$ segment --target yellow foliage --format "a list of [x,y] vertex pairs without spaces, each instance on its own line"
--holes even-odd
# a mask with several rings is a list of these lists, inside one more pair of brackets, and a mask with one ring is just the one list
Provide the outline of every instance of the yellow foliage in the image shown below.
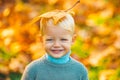
[[10,9],[8,8],[6,8],[3,13],[3,17],[4,15],[5,17],[9,15],[10,13]]
[[109,80],[109,77],[115,73],[115,70],[110,69],[112,70],[104,70],[100,71],[100,75],[99,73],[100,77],[99,75],[99,80]]

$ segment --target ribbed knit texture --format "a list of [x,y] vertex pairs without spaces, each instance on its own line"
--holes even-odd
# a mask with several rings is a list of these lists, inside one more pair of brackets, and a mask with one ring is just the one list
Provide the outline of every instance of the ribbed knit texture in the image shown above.
[[70,59],[67,63],[63,64],[56,64],[49,61],[47,59],[44,55],[43,57],[39,59],[34,61],[27,66],[25,70],[21,79],[22,80],[88,80],[88,78],[87,74],[88,74],[86,69],[84,65],[70,57]]

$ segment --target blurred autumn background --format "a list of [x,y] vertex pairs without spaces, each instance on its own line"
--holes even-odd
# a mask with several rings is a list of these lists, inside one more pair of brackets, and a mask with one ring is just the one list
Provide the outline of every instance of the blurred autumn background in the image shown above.
[[[75,13],[73,16],[75,20],[76,24],[76,28],[77,38],[72,48],[72,52],[71,56],[79,61],[80,61],[88,68],[89,74],[89,79],[92,80],[120,80],[120,0],[81,0],[80,4],[78,4],[72,9],[70,10]],[[38,36],[39,32],[39,21],[30,26],[26,25],[25,25],[35,17],[38,16],[43,13],[56,9],[63,9],[65,10],[71,7],[77,0],[0,0],[0,80],[20,80],[22,74],[26,65],[30,63],[32,61],[40,57],[44,54],[44,50],[42,48],[41,43]]]

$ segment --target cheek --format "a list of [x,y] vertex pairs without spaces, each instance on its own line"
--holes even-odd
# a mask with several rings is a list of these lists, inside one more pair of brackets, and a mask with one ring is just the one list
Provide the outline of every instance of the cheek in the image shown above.
[[68,43],[63,43],[64,47],[68,49],[70,49],[72,45],[72,42]]
[[43,44],[44,48],[50,48],[52,45],[52,43],[45,43]]

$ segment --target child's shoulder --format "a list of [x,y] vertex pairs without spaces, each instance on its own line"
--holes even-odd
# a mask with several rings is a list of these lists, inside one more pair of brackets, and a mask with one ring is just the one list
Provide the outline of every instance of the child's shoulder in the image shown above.
[[27,68],[33,69],[37,69],[37,67],[41,67],[39,66],[43,65],[43,57],[40,58],[35,60],[31,62],[27,65]]
[[72,58],[71,59],[73,63],[73,66],[77,68],[75,69],[82,70],[87,71],[87,70],[84,64]]
[[79,61],[78,61],[75,59],[71,57],[71,59],[73,63],[74,64],[80,66],[84,66],[84,64]]

